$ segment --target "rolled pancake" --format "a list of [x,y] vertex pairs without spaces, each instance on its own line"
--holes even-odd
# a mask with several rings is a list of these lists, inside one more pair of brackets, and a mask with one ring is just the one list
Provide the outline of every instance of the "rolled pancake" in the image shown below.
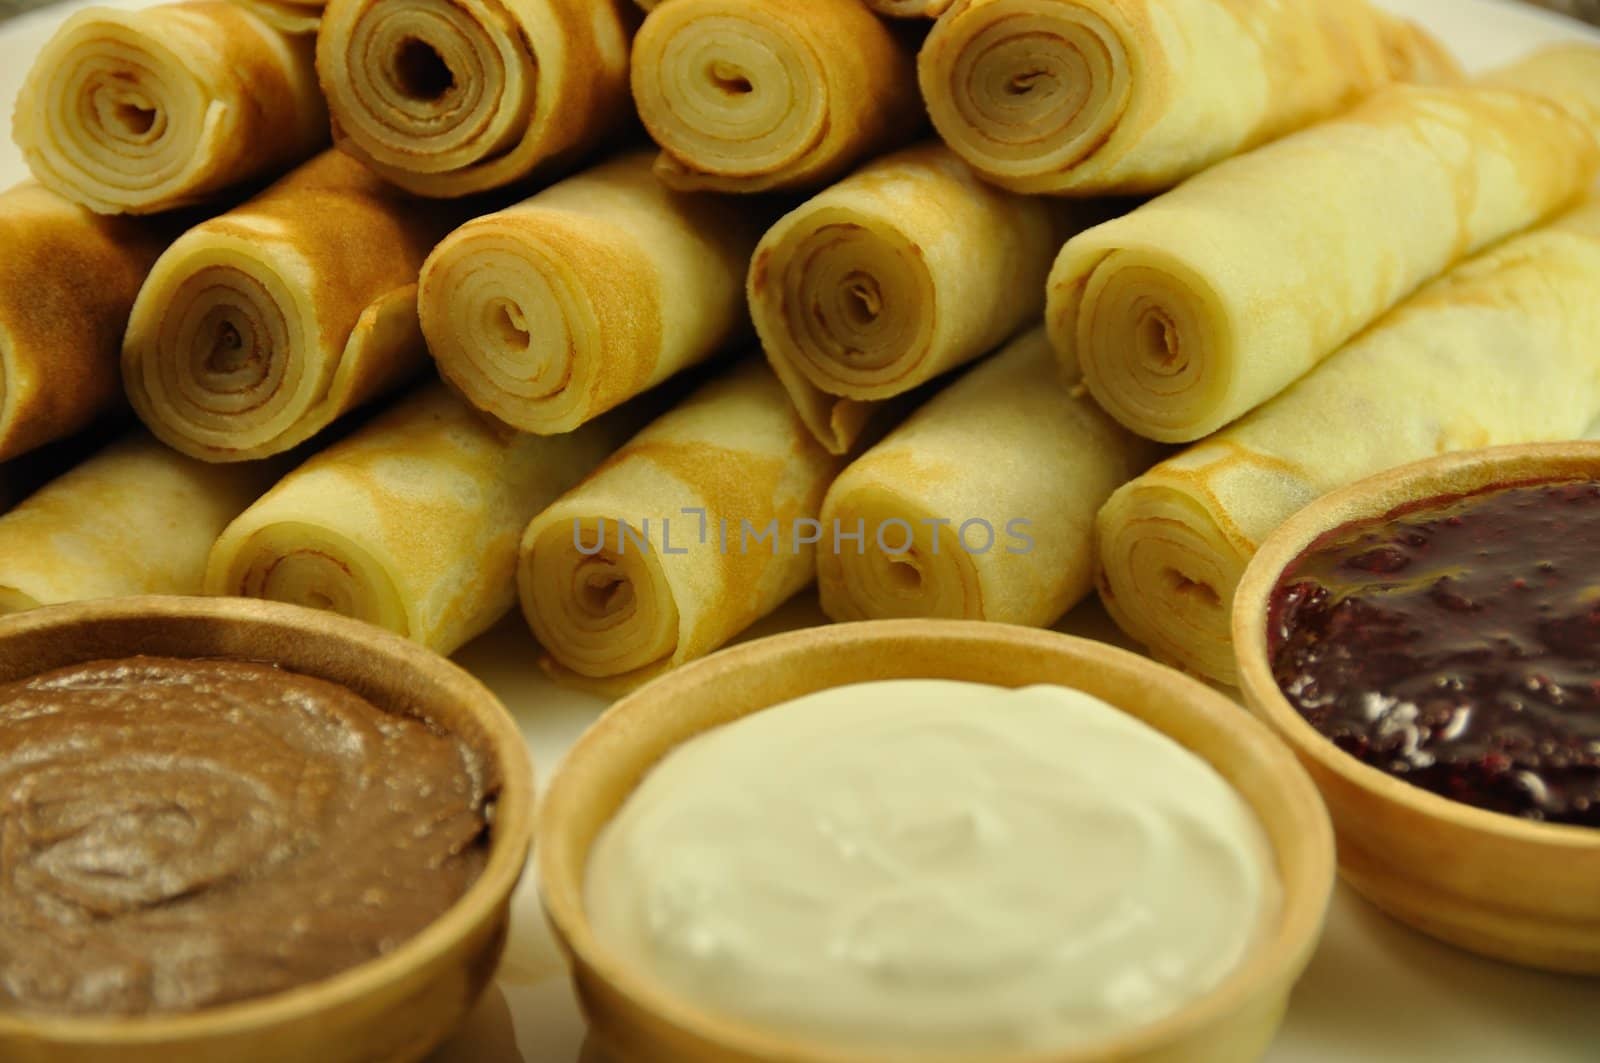
[[422,271],[419,304],[423,331],[441,372],[475,405],[516,428],[540,434],[566,433],[749,335],[743,283],[754,248],[773,213],[763,202],[670,191],[652,177],[653,153],[635,151],[551,187],[512,208],[471,221],[441,241]]
[[495,188],[570,165],[577,157],[629,124],[628,75],[629,36],[639,14],[624,0],[330,0],[317,42],[317,70],[333,116],[335,143],[392,182],[422,196],[455,197]]
[[658,167],[659,178],[674,188],[740,192],[821,187],[869,156],[908,142],[924,124],[910,47],[858,0],[673,0],[652,10],[634,41],[631,82],[638,113],[662,152]]
[[16,101],[12,133],[34,175],[51,190],[102,213],[152,213],[212,197],[230,187],[275,176],[313,154],[328,141],[328,115],[316,82],[310,37],[281,31],[245,7],[216,0],[202,0],[128,11],[97,7],[71,15],[36,57]]
[[79,431],[123,403],[119,358],[123,336],[134,300],[149,270],[176,232],[172,225],[148,220],[99,216],[30,181],[0,194],[0,462]]
[[827,488],[844,463],[813,440],[768,368],[752,358],[709,383],[639,433],[589,478],[537,517],[524,534],[517,578],[523,611],[558,677],[603,680],[613,689],[626,688],[716,649],[812,582],[816,569],[816,537],[805,534],[816,521]]
[[205,584],[208,593],[263,598],[329,610],[389,629],[445,655],[453,652],[504,616],[516,603],[516,563],[521,535],[532,518],[593,469],[637,428],[640,418],[622,410],[565,436],[541,437],[523,434],[494,423],[436,382],[425,387],[349,437],[309,459],[230,524],[211,551]]
[[1115,490],[1156,461],[1159,447],[1130,433],[1106,416],[1081,390],[1062,383],[1046,334],[1038,327],[967,372],[846,469],[831,487],[822,508],[822,525],[840,548],[819,551],[818,576],[823,611],[836,621],[916,617],[982,620],[1036,626],[1051,625],[1093,590],[1092,550],[1095,515]]
[[1600,209],[1598,198],[1547,227],[1505,243],[1433,283],[1280,396],[1218,435],[1168,460],[1118,491],[1098,516],[1102,599],[1119,626],[1163,658],[1221,682],[1235,678],[1229,622],[1233,593],[1251,556],[1265,538],[1287,518],[1320,495],[1379,471],[1448,451],[1504,444],[1578,438],[1600,414]]
[[936,18],[951,6],[952,0],[865,0],[867,6],[882,15],[901,18]]
[[1412,24],[1377,11],[1364,0],[1278,0],[1272,3],[1241,3],[1236,0],[956,0],[937,22],[919,56],[919,79],[931,116],[944,139],[987,178],[1017,192],[1085,195],[1159,192],[1231,156],[1338,113],[1396,81],[1431,83],[1457,80],[1460,70],[1439,43]]
[[0,614],[59,603],[138,594],[201,594],[207,555],[223,528],[266,490],[281,468],[275,461],[221,468],[177,453],[141,432],[118,441],[38,490],[0,518]]
[[129,434],[130,416],[115,415],[98,420],[93,426],[70,437],[41,446],[17,457],[0,463],[0,515],[21,502],[39,488],[103,450],[111,443]]
[[256,13],[265,21],[277,28],[291,34],[315,34],[319,28],[326,0],[232,0]]
[[138,417],[164,442],[192,456],[221,463],[248,460],[284,452],[321,431],[341,415],[400,384],[427,362],[416,309],[417,276],[429,250],[464,214],[421,203],[385,184],[353,159],[332,150],[307,163],[246,204],[185,232],[159,259],[134,304],[123,353],[121,376]]
[[751,268],[748,290],[751,313],[768,358],[812,432],[835,454],[849,450],[865,430],[874,406],[991,351],[1040,315],[1051,261],[1065,238],[1082,226],[1083,210],[1060,202],[1026,198],[986,185],[946,147],[927,143],[876,160],[786,215],[762,240]]
[[1571,43],[1551,46],[1535,51],[1523,59],[1489,74],[1483,83],[1539,95],[1561,107],[1587,126],[1596,139],[1600,141],[1600,46],[1590,43]]
[[1421,285],[1463,258],[1576,204],[1590,185],[1600,164],[1600,146],[1584,123],[1543,97],[1507,88],[1504,75],[1494,84],[1438,89],[1396,86],[1346,115],[1217,166],[1148,204],[1069,241],[1050,276],[1047,318],[1058,352],[1075,357],[1093,394],[1112,415],[1141,434],[1170,443],[1200,440],[1273,396]]

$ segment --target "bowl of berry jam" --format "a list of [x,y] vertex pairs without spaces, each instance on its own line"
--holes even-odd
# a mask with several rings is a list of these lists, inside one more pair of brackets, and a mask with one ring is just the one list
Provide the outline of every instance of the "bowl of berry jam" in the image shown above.
[[1600,442],[1523,445],[1447,455],[1385,473],[1319,499],[1275,532],[1256,554],[1236,594],[1234,635],[1245,702],[1293,747],[1323,793],[1335,823],[1341,873],[1354,888],[1397,919],[1447,942],[1497,959],[1558,971],[1600,974]]

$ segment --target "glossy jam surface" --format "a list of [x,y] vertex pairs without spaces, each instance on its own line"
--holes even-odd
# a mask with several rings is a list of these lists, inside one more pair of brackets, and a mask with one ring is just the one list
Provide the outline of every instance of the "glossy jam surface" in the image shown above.
[[1349,753],[1412,784],[1478,807],[1537,820],[1600,827],[1600,481],[1563,481],[1503,486],[1462,497],[1431,500],[1328,533],[1286,569],[1274,593],[1269,622],[1269,651],[1279,687],[1310,723]]
[[416,719],[389,713],[344,686],[252,662],[141,657],[86,663],[0,687],[0,1011],[125,1015],[188,1011],[275,993],[336,974],[398,947],[450,908],[478,876],[486,860],[488,783],[485,770],[465,743]]

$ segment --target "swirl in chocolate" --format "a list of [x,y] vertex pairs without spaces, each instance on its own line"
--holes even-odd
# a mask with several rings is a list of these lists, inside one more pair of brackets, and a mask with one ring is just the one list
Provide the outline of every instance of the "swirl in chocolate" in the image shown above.
[[93,1014],[180,1012],[263,996],[331,976],[394,949],[446,911],[476,879],[486,861],[486,771],[465,744],[417,719],[388,713],[343,686],[257,663],[137,657],[81,664],[0,687],[0,1010]]

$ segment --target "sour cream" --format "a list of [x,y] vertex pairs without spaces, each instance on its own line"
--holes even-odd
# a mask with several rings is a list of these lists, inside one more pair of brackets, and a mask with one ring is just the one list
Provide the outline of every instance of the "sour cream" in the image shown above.
[[1060,687],[1010,689],[937,680],[902,680],[836,688],[786,703],[700,736],[674,751],[650,773],[596,842],[589,865],[585,904],[599,940],[667,993],[721,1018],[841,1049],[952,1052],[1057,1049],[1135,1029],[1163,1018],[1217,985],[1235,969],[1280,904],[1268,839],[1248,805],[1208,763],[1147,725],[1087,694]]

